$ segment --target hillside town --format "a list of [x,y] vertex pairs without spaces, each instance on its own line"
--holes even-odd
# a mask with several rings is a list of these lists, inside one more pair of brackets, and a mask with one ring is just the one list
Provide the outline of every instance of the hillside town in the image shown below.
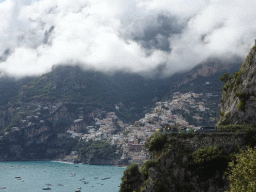
[[[136,122],[132,125],[125,124],[121,121],[117,119],[119,118],[115,115],[115,112],[109,112],[101,111],[101,113],[106,113],[106,117],[101,119],[97,118],[94,118],[95,122],[95,126],[90,126],[84,127],[87,131],[87,135],[79,132],[83,126],[83,119],[78,119],[74,121],[74,125],[66,132],[74,138],[78,137],[82,140],[87,141],[91,139],[95,141],[106,139],[113,145],[117,145],[122,148],[123,154],[121,159],[125,159],[130,163],[141,163],[145,161],[149,158],[149,154],[145,150],[145,142],[152,134],[158,130],[166,131],[164,129],[167,125],[171,127],[176,127],[179,132],[183,127],[188,127],[196,129],[199,128],[194,125],[190,125],[181,114],[174,114],[173,112],[176,110],[183,110],[188,113],[190,113],[190,110],[204,112],[209,110],[202,101],[204,97],[208,98],[212,96],[212,93],[202,94],[197,94],[192,92],[186,93],[181,93],[177,92],[173,94],[172,100],[167,101],[163,102],[157,102],[155,107],[151,111],[150,113],[146,113],[145,117]],[[196,114],[193,118],[199,121],[203,118]],[[118,127],[120,131],[115,134],[113,134]],[[214,121],[214,118],[210,118],[211,121]]]
[[[145,114],[145,117],[135,122],[132,125],[126,124],[119,120],[115,112],[108,112],[97,109],[89,114],[85,113],[86,109],[83,107],[79,107],[75,113],[78,118],[74,118],[73,114],[68,114],[68,108],[62,103],[54,105],[50,104],[33,104],[25,107],[28,112],[22,112],[20,122],[16,123],[16,126],[12,127],[4,134],[8,134],[11,132],[19,131],[23,129],[28,131],[26,133],[28,138],[36,137],[40,134],[49,130],[46,122],[51,122],[52,124],[63,123],[68,123],[72,125],[64,133],[62,127],[57,134],[58,138],[68,137],[77,138],[82,141],[87,142],[90,140],[95,141],[105,140],[111,144],[117,146],[122,149],[122,155],[121,159],[128,164],[135,163],[143,163],[149,158],[149,154],[145,149],[145,144],[147,140],[152,134],[158,130],[165,131],[165,127],[168,126],[172,128],[175,127],[177,131],[181,131],[182,128],[187,127],[196,129],[197,127],[185,119],[183,115],[184,113],[192,115],[192,118],[198,122],[203,119],[200,114],[209,112],[210,108],[206,106],[204,101],[209,98],[214,96],[210,93],[202,94],[192,93],[194,92],[184,93],[177,92],[173,94],[172,99],[162,102],[157,102],[150,112]],[[12,115],[16,115],[20,110],[24,111],[24,106],[15,108],[9,107],[8,112]],[[77,153],[75,151],[67,158],[62,159],[65,161],[72,161],[77,157]],[[39,139],[41,143],[49,137],[45,136]],[[211,117],[208,120],[214,122],[215,118]]]

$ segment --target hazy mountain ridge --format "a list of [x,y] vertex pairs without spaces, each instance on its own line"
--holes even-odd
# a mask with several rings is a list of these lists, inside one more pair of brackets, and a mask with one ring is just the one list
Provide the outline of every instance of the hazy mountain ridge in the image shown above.
[[242,60],[240,57],[235,57],[231,60],[216,58],[214,58],[212,57],[203,62],[202,62],[195,67],[184,75],[179,81],[175,83],[175,87],[179,88],[183,85],[187,84],[198,78],[203,77],[210,77],[217,74],[221,74],[227,72],[228,70],[231,74],[237,71],[241,65],[243,61]]

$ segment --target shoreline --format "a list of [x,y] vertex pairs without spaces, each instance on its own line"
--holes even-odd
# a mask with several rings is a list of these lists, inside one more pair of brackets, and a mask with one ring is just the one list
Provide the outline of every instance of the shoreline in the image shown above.
[[[43,159],[39,160],[27,160],[11,161],[0,161],[0,163],[16,162],[29,162],[29,161],[33,162],[37,162],[41,161],[48,162],[46,161],[51,162],[55,162],[69,164],[78,164],[87,165],[91,165],[92,167],[92,164],[79,163],[75,163],[72,161],[63,160],[55,159],[51,160],[47,159]],[[113,166],[117,167],[126,168],[129,166],[127,165],[101,165],[103,164],[97,165],[93,164],[93,165],[98,166]]]

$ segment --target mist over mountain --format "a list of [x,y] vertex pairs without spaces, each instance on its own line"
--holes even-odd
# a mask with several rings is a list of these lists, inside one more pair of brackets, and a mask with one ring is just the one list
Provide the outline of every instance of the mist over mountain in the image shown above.
[[[159,67],[155,72],[139,74],[121,70],[113,73],[106,73],[91,69],[84,70],[82,66],[62,65],[54,66],[51,72],[44,74],[39,77],[29,77],[20,79],[16,79],[9,77],[4,77],[0,78],[1,83],[0,92],[0,104],[3,106],[9,104],[11,105],[19,103],[48,103],[73,102],[86,104],[88,106],[95,106],[104,110],[111,111],[115,111],[119,117],[125,122],[132,123],[140,118],[144,117],[145,113],[150,111],[157,101],[171,100],[173,92],[180,92],[185,93],[191,91],[197,93],[212,93],[216,95],[214,103],[218,103],[221,98],[221,89],[224,85],[219,79],[223,73],[227,72],[231,74],[239,69],[241,65],[239,58],[229,61],[218,58],[210,58],[197,66],[188,72],[180,72],[166,78],[163,73],[165,66]],[[219,111],[218,105],[213,105],[213,111]]]
[[221,57],[229,59],[235,55],[244,58],[252,45],[256,30],[255,26],[255,1],[249,0],[246,4],[239,1],[223,0],[194,1],[174,0],[161,2],[153,0],[145,1],[141,0],[128,2],[127,1],[89,0],[85,1],[79,0],[64,1],[58,0],[22,1],[8,0],[0,4],[0,18],[2,22],[0,32],[0,54],[1,60],[0,71],[5,74],[21,77],[29,75],[41,75],[51,71],[52,65],[64,65],[68,63],[72,65],[79,65],[109,72],[118,71],[123,69],[139,73],[147,71],[153,71],[160,66],[165,66],[164,71],[165,77],[180,71],[187,71],[210,57]]

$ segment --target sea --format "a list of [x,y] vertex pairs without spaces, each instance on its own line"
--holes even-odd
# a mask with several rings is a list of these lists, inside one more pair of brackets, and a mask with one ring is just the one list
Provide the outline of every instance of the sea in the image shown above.
[[[121,178],[126,168],[122,167],[108,166],[104,166],[81,164],[76,164],[48,161],[31,161],[29,162],[0,162],[0,191],[7,192],[38,192],[47,191],[42,189],[48,186],[52,191],[57,192],[74,192],[80,187],[82,192],[118,192],[120,188]],[[84,181],[89,182],[84,185]],[[19,176],[21,179],[14,178]],[[5,187],[7,189],[1,189]]]

